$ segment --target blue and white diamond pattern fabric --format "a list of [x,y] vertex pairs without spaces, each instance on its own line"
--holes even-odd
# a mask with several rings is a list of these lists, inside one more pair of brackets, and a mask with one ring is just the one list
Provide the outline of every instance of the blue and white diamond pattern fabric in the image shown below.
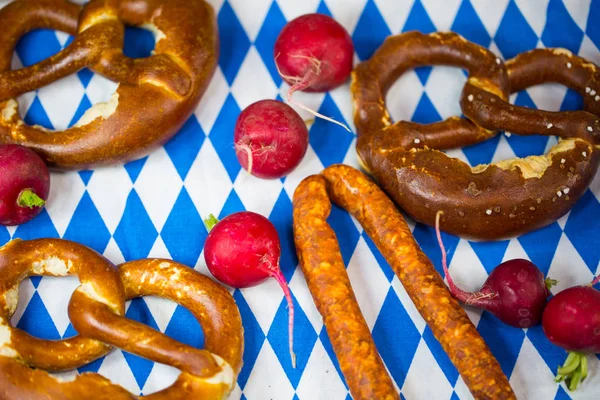
[[[252,210],[267,216],[275,223],[282,241],[282,268],[292,290],[296,309],[296,335],[297,367],[292,369],[287,352],[287,306],[276,282],[232,292],[241,312],[245,330],[244,366],[231,399],[349,399],[349,393],[325,330],[297,263],[291,229],[292,194],[301,179],[333,163],[344,162],[356,166],[355,136],[337,126],[317,120],[310,128],[310,146],[302,165],[284,180],[266,181],[249,176],[239,167],[232,144],[234,122],[242,109],[261,98],[283,98],[288,87],[276,73],[272,51],[276,36],[285,23],[299,15],[315,11],[333,16],[349,31],[356,45],[355,61],[367,59],[388,35],[416,29],[425,32],[452,30],[508,59],[527,49],[562,46],[600,65],[600,1],[520,0],[454,0],[441,2],[434,0],[210,0],[217,13],[221,43],[219,66],[200,105],[176,138],[146,158],[123,166],[52,175],[52,191],[47,209],[36,220],[17,228],[0,228],[0,245],[13,238],[64,237],[90,246],[116,263],[146,257],[169,257],[208,274],[201,251],[208,232],[201,221],[212,213],[221,217],[237,211]],[[354,219],[335,207],[329,220],[335,228],[358,301],[389,372],[405,399],[472,399],[464,383],[379,252]],[[519,238],[495,243],[473,243],[444,234],[453,278],[466,289],[476,289],[499,262],[518,257],[530,259],[560,283],[556,290],[590,281],[600,267],[600,176],[572,211],[554,224]],[[466,310],[493,351],[520,399],[596,399],[600,390],[600,359],[590,358],[591,376],[575,394],[553,382],[553,374],[566,355],[547,341],[540,327],[523,330],[509,329],[488,313],[472,309]],[[387,99],[392,117],[430,123],[460,113],[457,99],[466,77],[462,71],[441,67],[425,67],[406,73],[391,89]],[[116,84],[86,70],[20,98],[20,111],[28,123],[61,130],[75,123],[87,108],[110,97]],[[41,337],[55,339],[75,334],[64,310],[78,280],[45,278],[26,280],[21,287],[19,307],[12,320],[15,325]],[[77,371],[98,371],[136,394],[155,392],[176,380],[177,370],[118,351]],[[129,302],[126,314],[191,345],[203,346],[202,330],[189,312],[173,303],[152,297]],[[451,155],[474,164],[530,154],[542,154],[556,141],[542,136],[523,138],[507,133],[469,148],[449,151]],[[66,34],[44,30],[33,32],[21,40],[14,57],[14,67],[30,65],[60,50],[72,40]],[[511,96],[516,104],[553,110],[575,109],[581,106],[580,96],[558,85],[545,85]],[[303,103],[353,127],[351,98],[348,84],[327,94],[296,94]],[[153,36],[139,29],[128,29],[125,52],[139,58],[151,53]],[[432,229],[410,221],[417,240],[439,268],[440,255]],[[298,110],[306,120],[311,116]]]

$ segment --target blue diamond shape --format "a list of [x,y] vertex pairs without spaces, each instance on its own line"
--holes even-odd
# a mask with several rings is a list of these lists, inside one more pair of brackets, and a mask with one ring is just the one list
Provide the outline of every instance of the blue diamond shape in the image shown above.
[[558,0],[550,0],[548,5],[546,23],[541,39],[546,47],[558,47],[565,48],[577,54],[580,48],[583,37],[583,32],[572,18],[562,1]]
[[[558,223],[554,222],[554,223],[535,231],[525,234],[518,239],[533,264],[534,263],[546,276],[560,240],[562,233],[562,231]],[[588,240],[586,236],[586,241]]]
[[177,200],[161,232],[161,236],[172,258],[176,261],[189,266],[195,266],[198,260],[208,233],[204,224],[198,212],[187,191],[184,186],[181,191]]
[[423,92],[422,96],[412,117],[412,121],[423,124],[428,124],[440,121],[442,119],[435,107],[429,98],[427,93]]
[[459,374],[456,368],[444,350],[439,342],[435,337],[430,327],[427,325],[423,334],[423,338],[427,344],[434,358],[442,370],[448,380],[452,386],[456,385],[458,378]]
[[133,58],[143,58],[150,57],[155,47],[155,39],[153,33],[145,29],[132,26],[127,26],[125,30],[123,53],[128,57]]
[[75,211],[64,236],[65,239],[74,241],[90,247],[100,253],[103,253],[111,237],[110,233],[87,191],[86,190],[78,206]]
[[371,57],[374,52],[378,49],[386,38],[392,34],[388,27],[379,10],[373,0],[369,0],[366,5],[359,19],[352,37],[356,52],[361,60],[365,60]]
[[125,261],[129,261],[146,258],[155,242],[158,235],[157,231],[149,217],[135,189],[129,194],[123,216],[114,234],[114,238],[123,254]]
[[275,63],[274,46],[277,38],[280,32],[287,22],[276,1],[274,1],[271,5],[258,35],[255,41],[255,46],[271,76],[277,87],[281,86],[282,80],[279,74]]
[[579,110],[583,109],[584,104],[583,99],[579,93],[569,88],[568,88],[564,99],[559,110],[564,111],[572,111]]
[[600,46],[600,26],[597,22],[600,18],[600,1],[595,0],[591,2],[587,23],[586,29],[586,33],[595,45],[598,47]]
[[470,41],[487,48],[491,42],[491,38],[482,22],[481,21],[477,13],[469,0],[465,0],[461,4],[451,28],[451,30],[461,35]]
[[390,283],[395,275],[395,274],[391,267],[387,261],[383,256],[373,241],[367,233],[363,231],[362,235],[361,235],[377,261],[377,263],[380,267]]
[[292,203],[285,190],[282,190],[270,216],[269,219],[276,227],[280,241],[281,247],[281,255],[280,266],[286,280],[290,281],[295,271],[298,264],[298,259],[296,255],[293,231],[293,210]]
[[525,335],[523,329],[516,329],[503,323],[490,313],[484,311],[481,317],[480,322],[477,328],[486,343],[498,361],[505,375],[510,378],[522,345]]
[[600,214],[600,204],[592,192],[588,189],[572,209],[565,227],[565,232],[568,237],[592,273],[595,273],[600,261],[600,236],[597,234],[589,234],[600,232],[600,221],[598,217]]
[[38,29],[27,34],[20,39],[16,47],[16,51],[20,59],[25,67],[30,66],[50,57],[59,52],[62,48],[54,31],[46,29]]
[[[309,140],[312,147],[324,165],[329,165],[342,162],[350,148],[354,135],[343,128],[330,122],[317,118],[311,129]],[[341,122],[346,123],[346,122],[330,94],[326,94],[323,102],[319,110],[320,113]]]
[[74,328],[72,324],[70,322],[65,332],[62,337],[64,339],[70,338],[76,336],[78,333]]
[[332,206],[331,212],[327,221],[335,233],[339,244],[344,264],[347,266],[356,248],[360,235],[360,234],[349,213],[333,204]]
[[416,0],[413,5],[408,17],[402,30],[402,32],[406,32],[415,30],[427,34],[437,31],[437,29],[430,18],[421,1],[420,0]]
[[316,11],[318,13],[330,16],[331,18],[332,16],[331,12],[327,6],[327,4],[322,0],[319,5]]
[[125,168],[133,184],[134,183],[135,183],[138,177],[148,158],[149,157],[146,157],[141,159],[130,162],[124,165]]
[[229,195],[229,196],[224,205],[218,218],[222,219],[231,214],[242,211],[245,211],[245,208],[235,190],[232,190]]
[[71,127],[76,124],[88,109],[92,107],[92,105],[89,99],[85,93],[84,94],[80,103],[73,117],[68,126]]
[[[549,137],[540,135],[523,136],[517,135],[512,135],[506,139],[517,157],[525,157],[531,155],[540,155],[544,153]],[[537,107],[529,95],[526,91],[522,91],[517,96],[515,103],[516,105],[534,109],[537,109]]]
[[193,114],[187,121],[177,135],[164,146],[182,180],[184,180],[197,156],[200,149],[206,137],[202,129],[195,116]]
[[10,235],[6,227],[0,226],[0,246],[2,246],[9,242],[11,239]]
[[38,96],[36,96],[24,118],[24,122],[29,125],[38,125],[43,127],[47,129],[53,130],[54,128]]
[[571,400],[572,398],[563,388],[562,386],[558,386],[557,384],[558,391],[557,389],[556,398],[555,396],[554,400]]
[[165,334],[174,339],[180,342],[199,349],[205,348],[205,339],[202,327],[192,313],[184,307],[178,305],[175,310],[165,331]]
[[265,335],[257,321],[252,311],[243,296],[240,290],[235,290],[233,295],[241,315],[242,322],[244,329],[244,343],[243,365],[238,377],[238,383],[243,390],[247,382],[263,344],[265,339]]
[[[442,256],[434,229],[421,223],[417,223],[413,232],[414,237],[423,251],[433,263],[437,271],[444,277],[441,258]],[[450,265],[455,251],[460,239],[456,236],[442,232],[441,234],[445,249],[447,253],[447,264]]]
[[229,2],[225,1],[218,15],[218,22],[220,46],[220,53],[219,64],[228,83],[232,84],[250,47],[250,41]]
[[[133,374],[139,387],[143,388],[154,365],[152,361],[127,352],[123,351],[123,355]],[[146,304],[140,297],[132,300],[130,305],[126,313],[125,317],[142,323],[156,330],[160,330]]]
[[[372,335],[377,347],[378,351],[398,386],[402,387],[418,346],[421,339],[421,335],[417,329],[400,301],[393,288],[390,288],[373,329]],[[398,327],[403,327],[399,335]]]
[[61,337],[39,294],[35,292],[32,297],[17,325],[18,328],[36,337],[47,340],[56,340],[61,339]]
[[59,236],[46,210],[44,208],[38,216],[31,221],[18,227],[13,235],[13,239],[19,238],[25,240],[30,240],[42,238],[58,238]]
[[427,82],[433,68],[432,66],[422,66],[424,67],[419,67],[414,69],[414,71],[417,75],[418,78],[423,86],[426,85]]
[[470,242],[471,247],[477,255],[482,264],[488,273],[488,274],[501,263],[505,254],[510,240],[505,241],[485,242]]
[[494,39],[498,47],[505,59],[511,58],[522,52],[536,48],[538,40],[537,36],[519,9],[514,0],[511,0],[505,12]]
[[463,147],[462,150],[471,165],[486,164],[491,163],[499,142],[501,135],[497,135],[487,140],[473,145]]
[[539,353],[551,371],[556,372],[558,367],[564,364],[567,354],[566,350],[554,345],[549,341],[544,333],[541,325],[540,325],[527,329],[527,336],[533,345]]
[[77,74],[80,80],[84,87],[85,88],[87,88],[90,82],[94,75],[94,73],[90,70],[87,68],[85,68],[80,71]]
[[78,369],[78,372],[81,374],[88,372],[93,373],[98,373],[99,370],[101,366],[104,361],[105,357],[103,357],[99,359]]
[[326,330],[324,325],[319,336],[319,338],[323,346],[330,358],[343,384],[344,384],[347,390],[348,388],[345,378],[342,373],[336,356],[334,351],[329,337]]
[[90,170],[88,171],[79,171],[78,173],[84,184],[85,185],[87,186],[92,176],[94,171]]
[[451,396],[450,400],[460,400],[460,399],[456,392],[453,392],[452,396]]
[[235,100],[231,94],[229,94],[216,120],[209,137],[218,155],[228,173],[231,180],[234,181],[240,171],[241,167],[235,153],[233,137],[235,126],[239,115],[241,111]]
[[267,337],[293,387],[297,388],[299,382],[305,369],[317,339],[317,335],[313,327],[300,306],[294,298],[295,315],[294,322],[294,348],[297,358],[297,362],[296,369],[292,368],[289,352],[288,335],[288,308],[285,299],[281,302],[269,331]]

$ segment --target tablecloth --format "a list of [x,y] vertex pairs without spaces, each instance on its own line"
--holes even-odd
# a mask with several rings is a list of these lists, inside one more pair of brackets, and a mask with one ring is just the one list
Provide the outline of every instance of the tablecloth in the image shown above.
[[[237,211],[252,210],[269,217],[278,229],[282,244],[282,268],[292,290],[296,308],[296,333],[297,369],[291,367],[287,349],[287,306],[275,281],[250,289],[232,291],[241,313],[245,330],[244,366],[231,399],[350,399],[321,319],[307,289],[293,249],[291,195],[301,179],[339,161],[356,166],[355,135],[319,119],[310,127],[310,147],[300,167],[283,180],[260,180],[249,176],[238,164],[233,147],[233,128],[239,112],[257,99],[282,98],[287,88],[277,73],[271,51],[279,30],[295,16],[315,11],[333,16],[350,32],[356,46],[356,61],[367,59],[388,35],[413,30],[425,32],[452,30],[508,59],[523,51],[539,47],[564,47],[600,64],[600,1],[518,0],[276,0],[211,0],[218,18],[221,47],[219,66],[201,103],[179,134],[170,142],[144,159],[129,164],[90,171],[52,174],[52,190],[46,210],[32,222],[17,228],[0,228],[0,245],[13,238],[62,237],[88,245],[117,263],[147,257],[168,257],[208,274],[202,252],[207,233],[202,221],[211,213],[221,217]],[[329,220],[336,231],[358,301],[384,361],[404,399],[472,399],[464,383],[371,240],[348,214],[335,207]],[[494,267],[504,260],[520,257],[529,259],[559,283],[554,292],[590,281],[600,270],[600,182],[598,178],[569,214],[547,227],[512,240],[490,243],[474,243],[443,234],[454,278],[464,289],[477,289]],[[507,327],[490,314],[469,308],[467,312],[499,361],[520,399],[600,399],[600,360],[590,356],[590,377],[575,394],[553,382],[553,375],[567,353],[550,344],[539,327],[524,330]],[[409,119],[426,123],[459,114],[458,97],[466,76],[459,69],[426,67],[404,74],[387,97],[393,119]],[[21,97],[19,109],[26,122],[60,130],[70,126],[93,104],[108,99],[116,85],[86,70]],[[66,314],[67,299],[79,282],[74,278],[34,278],[21,284],[20,304],[12,323],[42,338],[57,339],[75,334]],[[175,381],[178,371],[117,350],[79,371],[97,371],[137,394],[150,393]],[[202,347],[202,331],[189,312],[173,303],[152,297],[128,302],[127,317],[137,319],[188,344]],[[526,137],[502,134],[481,144],[448,152],[473,165],[518,156],[543,153],[557,141],[542,136]],[[66,34],[43,30],[29,34],[19,43],[13,66],[30,65],[64,48],[72,39]],[[582,102],[577,94],[558,85],[543,85],[511,96],[516,104],[553,110],[578,109]],[[347,84],[327,94],[298,94],[297,98],[322,113],[352,125],[351,100]],[[154,40],[149,32],[129,28],[126,39],[126,54],[143,58],[151,52]],[[416,239],[440,271],[440,253],[431,228],[411,223]]]

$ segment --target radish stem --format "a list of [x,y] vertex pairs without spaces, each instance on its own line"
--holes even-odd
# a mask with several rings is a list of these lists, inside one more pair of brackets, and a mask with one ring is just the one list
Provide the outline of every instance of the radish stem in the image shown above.
[[557,280],[549,278],[546,278],[545,281],[546,286],[548,290],[555,286],[559,283]]
[[45,205],[46,201],[41,198],[31,189],[24,189],[20,194],[17,200],[17,204],[21,207],[26,207],[31,209],[35,207],[41,207]]
[[212,214],[210,214],[208,218],[204,219],[204,223],[206,227],[209,232],[218,224],[219,220]]
[[580,383],[584,381],[588,374],[588,364],[587,355],[575,352],[569,352],[567,357],[563,366],[558,368],[555,380],[557,382],[565,381],[568,389],[571,391],[575,391],[579,387]]

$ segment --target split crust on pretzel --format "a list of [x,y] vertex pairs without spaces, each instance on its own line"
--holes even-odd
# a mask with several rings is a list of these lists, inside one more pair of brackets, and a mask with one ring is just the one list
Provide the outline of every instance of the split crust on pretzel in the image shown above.
[[[62,0],[20,0],[9,4],[0,11],[0,126],[0,143],[17,143],[33,149],[52,167],[62,169],[80,169],[131,161],[145,156],[174,136],[197,107],[217,65],[219,50],[217,26],[213,8],[203,0],[92,0],[84,7]],[[94,105],[72,128],[58,132],[25,124],[19,114],[16,96],[41,87],[87,67],[120,84],[109,102]],[[74,41],[61,52],[35,65],[17,70],[10,70],[13,51],[19,39],[28,32],[40,28],[48,28],[66,32],[75,36]],[[151,30],[155,34],[156,46],[152,56],[141,59],[130,59],[123,54],[124,24],[140,26]]]
[[331,202],[346,210],[358,220],[392,268],[418,310],[463,378],[475,399],[503,400],[516,398],[500,366],[463,309],[447,288],[442,278],[418,245],[404,219],[393,203],[378,186],[357,170],[345,165],[335,165],[325,169],[320,175],[313,175],[302,181],[294,193],[294,238],[300,264],[316,306],[322,316],[335,353],[354,400],[380,399],[385,400],[399,399],[399,395],[380,357],[355,297],[342,257],[335,233],[327,222],[331,209]]
[[[388,38],[371,59],[358,65],[353,73],[351,90],[354,98],[355,120],[358,132],[357,152],[364,168],[373,175],[395,202],[416,220],[434,226],[437,211],[444,211],[444,227],[447,232],[473,240],[497,240],[517,236],[552,223],[568,212],[589,186],[600,163],[600,124],[598,120],[599,104],[590,93],[600,91],[596,66],[563,50],[541,49],[519,55],[505,64],[487,50],[453,33],[437,33],[425,35],[415,31]],[[402,121],[393,124],[385,106],[385,95],[388,88],[404,71],[422,65],[444,65],[459,66],[469,71],[469,76],[461,97],[463,112],[468,119],[454,117],[439,123],[424,125]],[[495,135],[500,130],[526,135],[539,133],[559,136],[561,140],[545,155],[508,160],[472,167],[461,161],[447,156],[441,150],[473,144]],[[561,113],[533,110],[507,103],[508,94],[543,82],[558,82],[575,89],[584,95],[586,111],[565,112]]]
[[[35,241],[14,241],[0,249],[0,266],[2,270],[0,298],[2,314],[0,320],[0,397],[36,400],[78,400],[82,398],[116,400],[148,399],[155,400],[202,398],[207,399],[226,399],[233,387],[242,364],[243,344],[243,332],[240,314],[230,293],[222,286],[192,269],[172,261],[157,259],[135,261],[121,265],[118,269],[100,256],[83,246],[63,240],[44,239]],[[56,342],[38,340],[11,326],[9,320],[18,302],[18,282],[30,275],[64,276],[77,273],[82,284],[73,294],[69,303],[69,318],[80,336]],[[69,381],[62,381],[43,370],[51,371],[78,368],[108,352],[112,345],[151,360],[178,368],[182,371],[175,383],[162,391],[146,396],[136,396],[96,373],[84,373]],[[204,329],[205,349],[199,350],[176,341],[149,327],[124,317],[124,301],[141,296],[156,296],[169,299],[189,309]],[[21,353],[22,349],[37,342],[44,345],[63,344],[62,348],[55,347],[46,355],[42,352],[35,352],[26,359]],[[83,341],[99,343],[104,351],[91,360],[82,358],[77,352],[84,352]],[[64,358],[70,358],[70,363],[65,365]],[[42,368],[33,370],[30,366]]]

